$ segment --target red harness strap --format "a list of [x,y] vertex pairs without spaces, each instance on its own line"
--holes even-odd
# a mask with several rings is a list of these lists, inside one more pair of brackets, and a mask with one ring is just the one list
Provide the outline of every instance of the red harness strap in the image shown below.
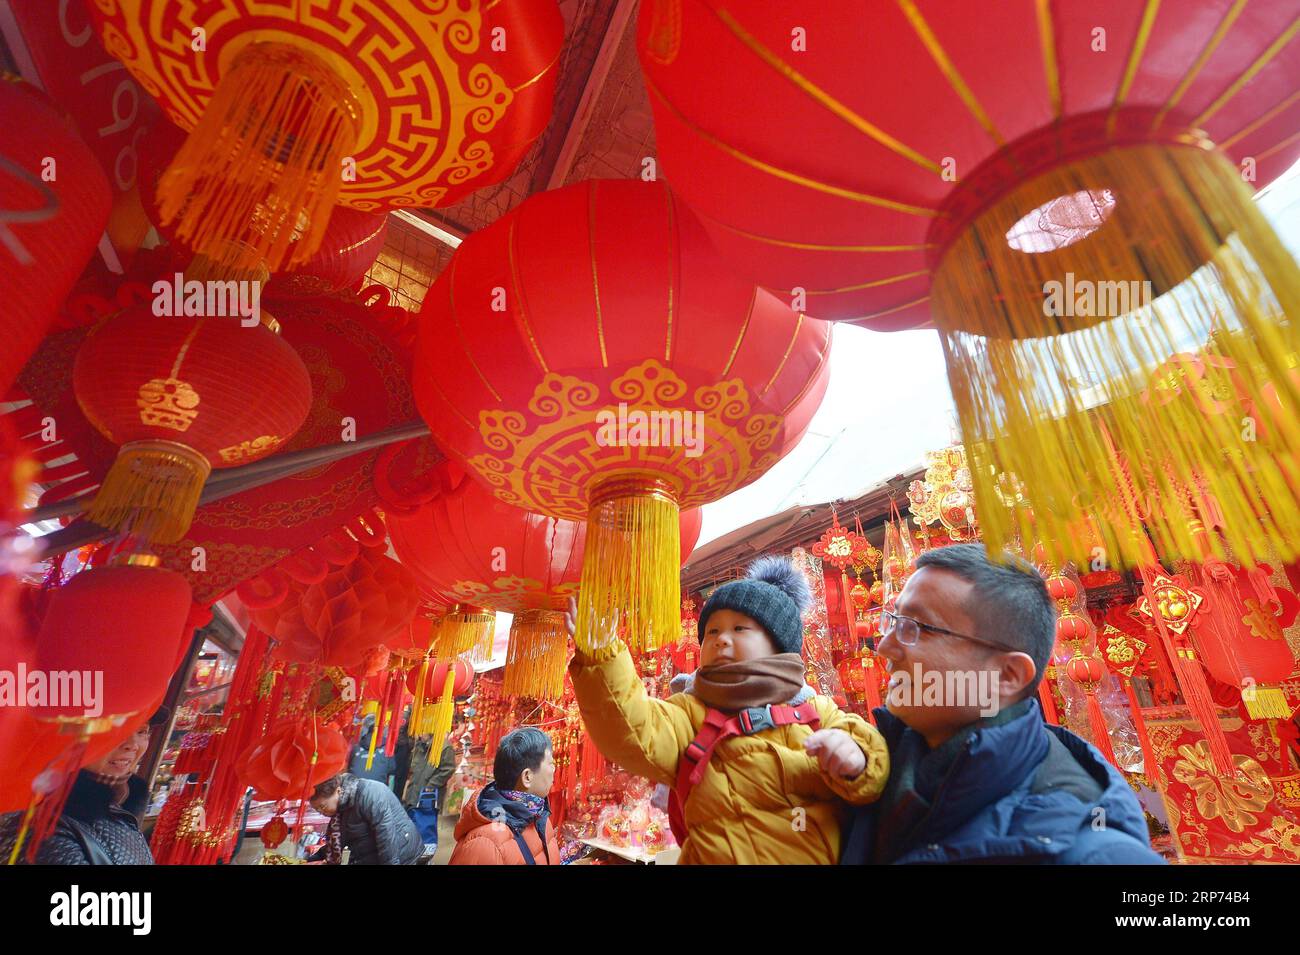
[[795,724],[808,725],[815,729],[820,723],[814,700],[810,699],[796,706],[780,704],[746,709],[729,718],[719,710],[710,708],[699,731],[680,757],[676,782],[669,799],[670,826],[679,845],[684,842],[687,832],[684,817],[684,807],[691,790],[701,780],[714,750],[720,742],[734,735],[751,735],[773,727]]

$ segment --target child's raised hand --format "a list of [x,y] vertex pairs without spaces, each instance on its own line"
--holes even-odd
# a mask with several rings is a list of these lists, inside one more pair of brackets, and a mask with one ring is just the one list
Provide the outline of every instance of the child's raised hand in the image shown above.
[[812,733],[804,742],[805,750],[817,759],[821,771],[829,775],[851,778],[857,777],[866,769],[867,759],[861,748],[849,733],[838,729],[823,729]]
[[[618,640],[618,628],[619,612],[615,608],[608,618],[603,617],[598,620],[591,636],[594,642],[593,651],[597,651],[614,645]],[[575,597],[570,597],[565,615],[565,621],[568,634],[570,638],[574,638],[576,631],[577,604]],[[579,649],[577,654],[582,658],[587,660],[587,655]]]
[[576,631],[576,620],[577,610],[576,599],[569,596],[567,608],[565,615],[565,620],[568,636],[573,639]]

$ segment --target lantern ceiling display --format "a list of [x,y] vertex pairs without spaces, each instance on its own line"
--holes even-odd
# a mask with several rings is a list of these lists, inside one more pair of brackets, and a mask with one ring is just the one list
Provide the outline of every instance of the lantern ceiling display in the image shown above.
[[222,0],[178,5],[168,0],[99,0],[91,4],[105,46],[160,103],[172,121],[192,133],[159,184],[161,211],[183,241],[225,267],[239,270],[262,262],[272,270],[309,259],[319,247],[330,208],[339,201],[359,210],[446,205],[507,176],[549,121],[564,28],[554,0],[500,0],[434,4],[375,0],[352,0],[344,6],[284,0]]
[[[1145,544],[1133,534],[1145,522],[1161,553],[1195,557],[1181,487],[1191,487],[1196,511],[1221,513],[1232,552],[1258,561],[1272,545],[1289,560],[1300,547],[1300,492],[1278,462],[1300,439],[1300,394],[1283,372],[1287,356],[1300,349],[1300,299],[1300,270],[1251,201],[1252,193],[1300,158],[1300,3],[1233,0],[1033,0],[956,4],[933,0],[868,0],[799,7],[774,0],[648,0],[640,9],[638,48],[653,108],[661,169],[737,272],[787,296],[803,290],[808,314],[888,330],[933,324],[940,332],[978,501],[993,501],[998,474],[1022,481],[1038,532],[1023,509],[985,509],[982,531],[994,548],[1019,536],[1057,541],[1074,556],[1089,557],[1071,521],[1080,511],[1106,514],[1104,547],[1112,564],[1141,562]],[[1248,400],[1257,404],[1266,381],[1278,383],[1277,429],[1265,440],[1243,440],[1239,422],[1202,414],[1195,396],[1179,390],[1152,400],[1149,376],[1161,363],[1210,337],[1224,357],[1233,360]],[[1147,516],[1127,506],[1132,491],[1157,503]],[[1137,486],[1124,487],[1130,464]]]

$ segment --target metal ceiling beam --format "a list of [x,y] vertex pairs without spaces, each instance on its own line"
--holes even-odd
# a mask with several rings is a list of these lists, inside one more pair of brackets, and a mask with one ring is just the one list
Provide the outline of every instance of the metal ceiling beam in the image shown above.
[[572,120],[566,132],[562,147],[550,174],[546,188],[553,189],[563,185],[571,170],[592,115],[629,24],[634,20],[638,0],[618,0],[604,35],[600,49],[594,61]]

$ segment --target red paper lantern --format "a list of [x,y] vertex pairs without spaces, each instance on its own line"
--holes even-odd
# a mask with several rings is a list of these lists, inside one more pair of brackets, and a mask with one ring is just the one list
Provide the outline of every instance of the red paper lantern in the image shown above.
[[1090,692],[1094,691],[1106,677],[1106,668],[1103,660],[1098,656],[1085,656],[1078,654],[1070,659],[1066,665],[1066,673],[1069,678]]
[[[165,0],[126,0],[91,5],[105,46],[161,104],[171,121],[192,132],[161,182],[162,215],[177,218],[176,232],[197,250],[236,268],[263,260],[273,272],[285,261],[302,263],[317,251],[324,233],[325,211],[340,201],[356,209],[446,205],[506,177],[548,125],[564,25],[555,2],[530,0],[416,5],[385,0],[351,0],[345,11],[303,4],[262,4],[252,13],[241,0],[212,0],[182,22]],[[201,50],[190,41],[193,28],[205,30]]]
[[1086,641],[1091,639],[1095,633],[1095,627],[1089,619],[1073,612],[1068,611],[1061,613],[1058,617],[1056,628],[1057,640],[1073,648]]
[[91,331],[78,351],[72,379],[79,406],[95,428],[121,448],[88,514],[91,520],[166,543],[176,543],[188,529],[210,469],[247,464],[277,451],[301,426],[311,405],[311,381],[299,355],[266,326],[244,327],[238,319],[179,316],[160,318],[141,308],[126,310]]
[[[452,695],[457,697],[467,695],[472,687],[475,674],[473,667],[466,661],[457,659],[452,661],[439,661],[432,664],[425,673],[423,692],[425,703],[434,703],[442,694],[449,670],[453,675]],[[420,691],[418,686],[421,672],[421,667],[412,667],[408,672],[405,682],[408,690],[414,695],[418,696]]]
[[1064,603],[1071,606],[1079,595],[1079,586],[1073,578],[1058,574],[1054,574],[1047,577],[1045,583],[1050,597],[1055,601]]
[[[249,611],[254,624],[278,642],[283,659],[350,668],[360,664],[368,651],[411,622],[419,599],[413,577],[402,565],[371,548],[362,546],[356,558],[341,566],[328,566],[319,574],[293,576],[286,572],[285,597],[277,604]],[[251,585],[241,588],[241,596],[253,589]]]
[[731,278],[715,257],[701,228],[661,182],[593,181],[533,196],[464,243],[423,304],[415,381],[417,402],[438,443],[504,501],[544,515],[589,523],[576,639],[589,648],[596,617],[622,611],[630,644],[639,649],[657,646],[679,628],[677,510],[713,501],[756,479],[798,441],[825,393],[830,327],[804,320],[766,293]]
[[[1183,499],[1159,492],[1204,477],[1224,513],[1231,552],[1258,560],[1300,554],[1300,484],[1286,485],[1279,461],[1300,445],[1300,388],[1286,382],[1280,436],[1242,442],[1238,423],[1201,414],[1194,394],[1158,407],[1140,397],[1150,371],[1205,333],[1206,316],[1215,315],[1215,349],[1233,361],[1253,402],[1300,344],[1300,326],[1288,319],[1300,300],[1300,269],[1250,197],[1300,158],[1295,11],[1199,0],[1101,4],[1088,0],[1038,0],[945,4],[930,0],[863,0],[796,9],[781,1],[651,0],[640,5],[637,48],[652,106],[660,170],[699,217],[730,267],[816,316],[891,330],[933,324],[939,329],[963,435],[975,452],[971,472],[984,536],[994,550],[1039,534],[1081,562],[1094,545],[1071,527],[1081,513],[1104,515],[1097,523],[1111,564],[1144,563],[1147,531],[1162,555],[1194,558]],[[1007,474],[1021,482],[1033,511],[989,506]],[[1159,505],[1146,517],[1128,511],[1131,491]],[[1130,490],[1111,459],[1141,462]],[[1237,466],[1222,466],[1228,448]]]
[[0,329],[0,396],[5,393],[56,317],[59,307],[91,257],[107,221],[111,200],[109,183],[90,149],[74,134],[45,95],[25,83],[7,77],[0,81],[0,113],[9,132],[0,148],[0,209],[5,210],[4,239],[0,244]]
[[[45,671],[86,671],[103,673],[103,699],[98,703],[104,717],[150,717],[150,706],[163,693],[176,666],[178,644],[192,635],[184,630],[192,607],[191,590],[182,576],[159,567],[138,564],[95,568],[76,575],[53,594],[33,647],[35,667]],[[37,716],[77,720],[85,717],[85,706],[65,702],[38,709]]]
[[275,727],[241,754],[236,762],[235,771],[241,782],[254,788],[260,798],[273,800],[307,798],[318,784],[342,771],[346,767],[350,747],[347,740],[338,729],[310,718],[286,721]]

